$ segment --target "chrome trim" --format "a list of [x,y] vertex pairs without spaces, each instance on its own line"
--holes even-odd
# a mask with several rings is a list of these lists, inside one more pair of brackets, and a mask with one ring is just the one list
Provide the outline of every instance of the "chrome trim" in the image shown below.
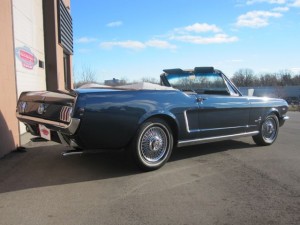
[[234,129],[243,128],[255,127],[258,125],[247,125],[243,126],[227,127],[216,128],[202,129],[196,129],[190,130],[189,125],[188,119],[187,116],[187,110],[185,110],[184,113],[184,117],[186,125],[186,129],[188,133],[197,132],[213,131],[218,130]]
[[71,118],[72,111],[72,107],[67,106],[63,106],[60,112],[60,120],[66,122],[70,122]]
[[284,116],[283,118],[282,116],[282,120],[286,121],[287,120],[291,117],[288,116]]
[[63,151],[62,156],[67,156],[74,155],[83,154],[84,152],[83,151],[73,150],[69,150],[64,152]]
[[230,127],[216,128],[202,129],[200,129],[198,130],[202,132],[203,131],[210,131],[221,130],[232,129],[243,128],[256,127],[256,125],[248,125],[244,126],[240,126]]
[[256,120],[253,122],[257,123],[260,123],[262,119],[261,116]]
[[27,103],[28,102],[20,101],[18,105],[18,108],[21,113],[25,113],[26,107],[27,107]]
[[41,103],[38,108],[37,111],[38,114],[42,115],[45,111],[46,106],[45,105],[44,103]]
[[[74,118],[72,118],[70,123],[68,124],[63,123],[49,120],[23,115],[22,115],[17,112],[17,118],[23,122],[22,120],[26,120],[24,122],[28,121],[32,121],[37,123],[45,125],[48,129],[49,128],[51,129],[52,127],[60,129],[62,129],[62,132],[66,133],[73,134],[75,133],[80,123],[80,119]],[[51,126],[49,127],[48,127],[46,126]]]
[[187,110],[185,110],[184,113],[184,117],[186,125],[187,132],[190,133],[191,133],[191,129],[190,131],[189,126],[187,115]]
[[249,136],[253,136],[259,133],[259,131],[254,131],[252,132],[248,132],[236,134],[230,135],[219,136],[213,137],[204,138],[189,140],[179,141],[177,145],[177,147],[181,147],[195,145],[203,143],[208,143],[212,142],[225,140],[229,139],[245,137]]

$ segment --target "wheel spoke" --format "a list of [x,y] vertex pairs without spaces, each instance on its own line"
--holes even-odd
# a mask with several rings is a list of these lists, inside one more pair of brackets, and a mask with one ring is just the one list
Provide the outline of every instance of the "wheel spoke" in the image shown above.
[[161,127],[157,126],[153,126],[146,130],[143,135],[141,139],[141,146],[140,144],[142,156],[146,161],[151,162],[158,162],[164,157],[168,147],[167,141],[168,143],[168,138],[166,133]]

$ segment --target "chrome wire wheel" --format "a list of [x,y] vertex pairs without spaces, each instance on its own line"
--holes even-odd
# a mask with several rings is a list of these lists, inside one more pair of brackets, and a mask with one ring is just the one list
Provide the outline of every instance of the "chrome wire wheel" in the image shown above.
[[270,145],[274,143],[278,135],[279,128],[279,124],[278,117],[274,114],[272,113],[266,117],[264,121],[261,125],[260,127],[259,134],[256,135],[252,137],[254,141],[257,145],[264,146]]
[[130,147],[132,155],[136,163],[142,170],[147,171],[155,170],[163,166],[168,160],[172,152],[173,146],[173,135],[169,125],[167,122],[159,118],[153,118],[144,122],[140,127]]
[[148,128],[143,134],[141,138],[140,145],[141,156],[142,156],[144,160],[149,162],[154,163],[158,162],[164,157],[168,147],[168,138],[166,133],[161,127],[155,126],[151,126],[153,127]]
[[262,136],[265,141],[266,142],[271,143],[276,139],[277,133],[277,125],[275,120],[271,117],[270,116],[262,125]]

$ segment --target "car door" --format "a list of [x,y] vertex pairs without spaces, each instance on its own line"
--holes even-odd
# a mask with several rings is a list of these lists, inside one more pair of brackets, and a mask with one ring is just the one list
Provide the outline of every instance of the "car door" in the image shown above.
[[214,74],[206,79],[211,81],[209,86],[204,92],[197,95],[197,99],[199,106],[198,115],[198,119],[199,123],[198,125],[199,129],[197,134],[198,138],[206,138],[224,136],[238,134],[246,132],[248,124],[249,118],[249,102],[248,98],[240,95],[221,74]]

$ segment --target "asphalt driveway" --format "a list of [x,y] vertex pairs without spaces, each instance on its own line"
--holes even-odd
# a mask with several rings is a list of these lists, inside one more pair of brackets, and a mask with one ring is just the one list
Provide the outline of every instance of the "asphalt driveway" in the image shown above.
[[300,224],[300,113],[289,113],[290,119],[280,131],[278,139],[274,145],[266,147],[257,147],[250,138],[206,144],[176,150],[167,164],[159,170],[147,173],[142,173],[126,161],[124,155],[119,153],[105,153],[62,157],[60,153],[68,148],[49,142],[41,142],[29,143],[25,152],[14,152],[0,160],[0,225],[25,224],[31,225],[52,224],[162,224]]

